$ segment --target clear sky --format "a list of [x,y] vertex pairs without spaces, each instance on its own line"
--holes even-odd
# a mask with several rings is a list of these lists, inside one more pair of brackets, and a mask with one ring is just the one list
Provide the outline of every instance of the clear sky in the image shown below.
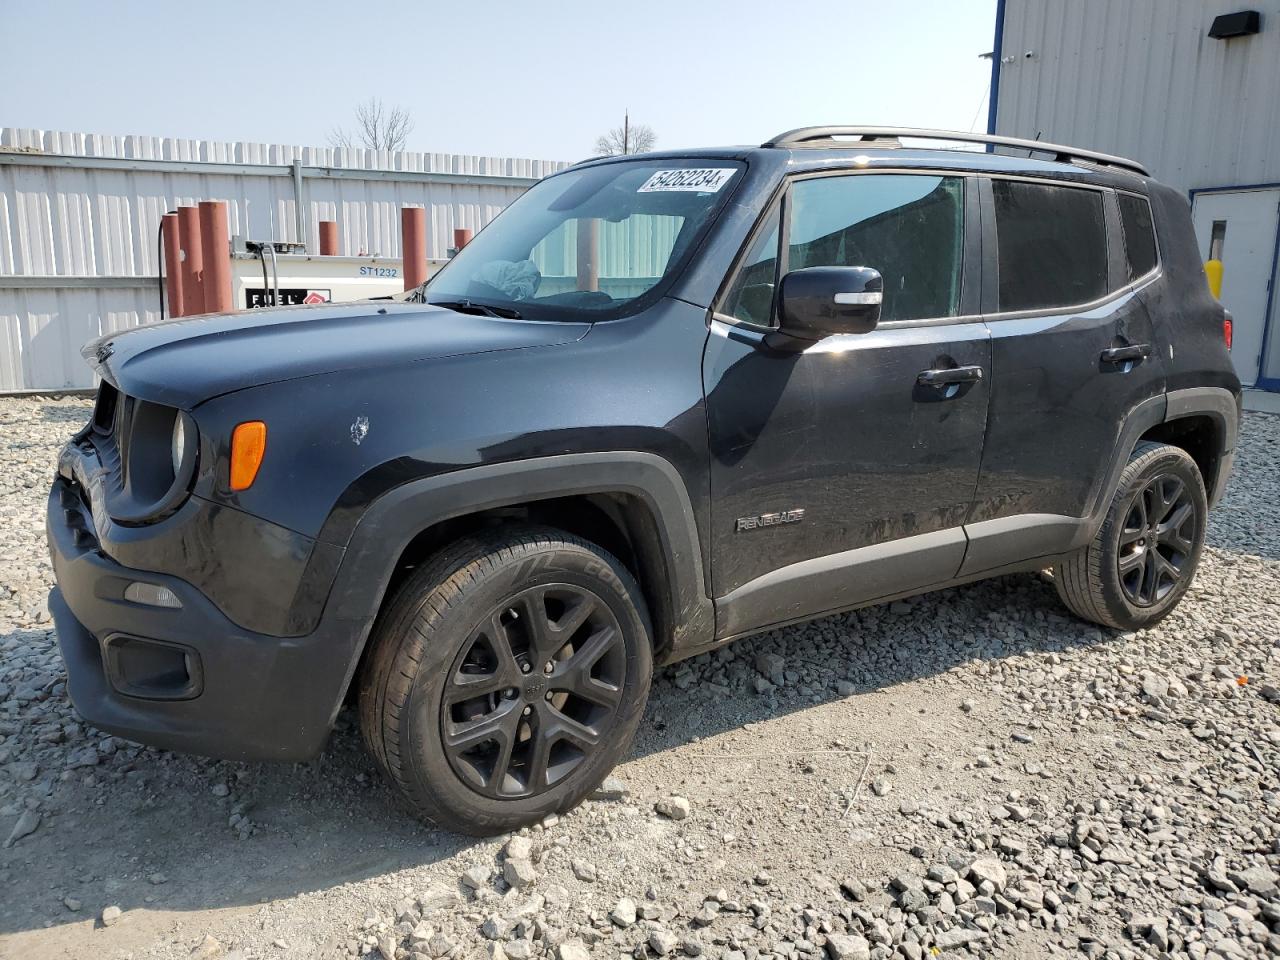
[[758,142],[791,127],[823,123],[862,123],[984,130],[990,65],[978,55],[991,49],[996,0],[690,0],[416,3],[405,0],[354,2],[87,0],[0,0],[0,126],[327,146],[331,128],[349,123],[355,105],[372,96],[410,110],[416,124],[407,146],[414,150],[575,160],[591,154],[596,137],[622,121],[623,111],[656,129],[659,148]]

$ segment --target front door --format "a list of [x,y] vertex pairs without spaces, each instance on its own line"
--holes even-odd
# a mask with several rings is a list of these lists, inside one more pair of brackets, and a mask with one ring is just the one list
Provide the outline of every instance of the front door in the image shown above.
[[1253,385],[1259,380],[1269,304],[1277,249],[1277,238],[1280,227],[1280,189],[1200,192],[1195,195],[1192,213],[1201,258],[1207,260],[1216,254],[1223,264],[1221,302],[1233,315],[1233,342],[1231,355],[1242,384]]
[[[965,547],[962,524],[974,491],[986,419],[990,349],[986,326],[975,320],[977,291],[967,280],[980,258],[966,247],[967,198],[977,204],[964,177],[868,173],[798,179],[792,183],[782,205],[761,225],[714,319],[703,366],[710,433],[713,573],[719,636],[729,636],[945,581],[959,569]],[[832,265],[875,267],[885,278],[881,325],[871,334],[832,336],[797,354],[772,348],[769,330],[776,312],[772,294],[786,270]],[[922,372],[959,367],[977,371],[972,382],[935,385],[920,382]]]

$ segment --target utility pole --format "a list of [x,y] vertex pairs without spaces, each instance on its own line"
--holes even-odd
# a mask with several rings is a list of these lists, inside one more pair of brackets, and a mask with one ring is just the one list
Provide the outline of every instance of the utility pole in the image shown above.
[[629,155],[629,109],[624,112],[624,123],[623,154],[624,156]]

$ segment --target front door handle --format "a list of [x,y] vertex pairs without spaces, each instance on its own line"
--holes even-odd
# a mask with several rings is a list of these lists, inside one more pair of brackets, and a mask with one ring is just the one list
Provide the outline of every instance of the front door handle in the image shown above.
[[1102,351],[1100,358],[1102,362],[1115,364],[1141,360],[1150,355],[1151,349],[1149,344],[1142,343],[1118,347],[1113,347]]
[[917,378],[917,382],[922,385],[940,387],[959,384],[972,383],[979,381],[983,378],[983,370],[981,366],[974,365],[949,368],[941,368],[922,371]]

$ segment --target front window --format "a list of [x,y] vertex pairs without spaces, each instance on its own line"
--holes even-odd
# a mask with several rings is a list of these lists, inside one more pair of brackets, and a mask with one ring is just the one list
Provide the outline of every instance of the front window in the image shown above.
[[789,271],[818,266],[865,266],[878,270],[884,279],[882,322],[951,317],[958,314],[963,261],[963,184],[960,177],[879,173],[808,178],[794,182],[786,204],[788,227],[785,251],[780,251],[779,216],[777,208],[759,228],[722,303],[721,312],[741,322],[762,326],[772,324],[778,256],[785,253],[783,269]]
[[963,184],[959,177],[917,175],[874,174],[800,180],[793,186],[790,202],[791,214],[787,270],[818,266],[868,266],[880,271],[884,282],[881,321],[898,321],[948,317],[958,314],[963,245]]
[[536,184],[450,261],[426,286],[426,301],[471,309],[479,307],[532,319],[604,320],[620,316],[644,305],[680,267],[734,187],[744,165],[736,162],[650,159],[606,164],[563,173]]

